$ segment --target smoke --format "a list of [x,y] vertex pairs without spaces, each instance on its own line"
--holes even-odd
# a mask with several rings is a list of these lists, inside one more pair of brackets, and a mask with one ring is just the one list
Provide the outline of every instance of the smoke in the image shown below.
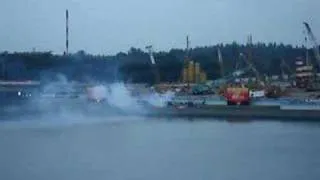
[[142,107],[138,104],[137,98],[132,96],[130,91],[127,89],[123,83],[115,83],[110,85],[110,90],[107,96],[107,102],[112,106],[114,106],[123,110],[127,112],[138,112],[142,113],[144,111]]
[[107,85],[109,86],[98,85],[92,88],[92,93],[98,98],[105,98],[107,102],[111,107],[115,107],[120,109],[124,111],[125,112],[137,113],[144,114],[146,110],[145,109],[139,102],[139,101],[143,101],[148,103],[148,104],[152,106],[163,107],[167,104],[167,101],[171,99],[174,95],[174,92],[169,91],[164,94],[161,95],[157,93],[149,91],[149,93],[143,94],[139,96],[133,96],[129,89],[122,83],[114,83],[112,84]]
[[61,74],[57,74],[56,79],[55,81],[52,81],[44,85],[41,89],[40,93],[35,96],[29,101],[28,106],[33,109],[40,111],[42,113],[49,113],[53,112],[57,113],[57,115],[63,114],[65,113],[60,113],[65,110],[69,110],[72,106],[67,106],[69,103],[69,98],[57,98],[60,96],[67,94],[71,94],[75,92],[74,82],[69,82],[67,78],[63,75]]
[[[46,84],[42,88],[40,93],[33,95],[29,101],[24,106],[20,106],[10,110],[9,114],[15,114],[18,120],[29,120],[35,122],[39,125],[47,124],[56,125],[71,125],[79,123],[108,122],[114,122],[120,120],[127,119],[129,120],[128,116],[133,117],[138,117],[134,119],[144,119],[146,114],[150,112],[145,105],[161,107],[165,106],[167,101],[175,95],[172,91],[161,95],[150,90],[137,96],[133,95],[131,88],[129,89],[125,84],[120,82],[107,84],[98,84],[88,87],[69,81],[63,74],[58,74],[56,80]],[[142,101],[147,102],[143,104],[139,102]],[[92,99],[97,100],[99,101],[92,101]]]
[[168,101],[170,101],[175,95],[176,94],[172,91],[167,91],[166,93],[162,94],[157,93],[153,93],[143,96],[142,99],[152,105],[158,107],[164,107],[166,106]]

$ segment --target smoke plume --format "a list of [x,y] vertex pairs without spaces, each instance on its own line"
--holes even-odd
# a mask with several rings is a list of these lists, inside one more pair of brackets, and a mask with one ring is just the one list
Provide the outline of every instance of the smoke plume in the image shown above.
[[[41,124],[49,123],[50,124],[58,124],[62,125],[80,123],[86,123],[110,121],[116,121],[124,117],[137,117],[144,118],[144,115],[149,112],[145,106],[146,103],[150,106],[164,107],[167,101],[175,95],[172,91],[162,95],[149,91],[146,93],[134,96],[127,86],[126,84],[120,82],[107,84],[97,84],[87,87],[86,85],[82,85],[69,81],[64,75],[58,74],[56,80],[46,84],[42,87],[41,92],[34,95],[31,98],[27,103],[22,106],[11,108],[10,114],[15,114],[16,118],[23,121],[28,120]],[[101,101],[102,102],[90,101],[90,96]],[[139,102],[145,102],[144,104]]]

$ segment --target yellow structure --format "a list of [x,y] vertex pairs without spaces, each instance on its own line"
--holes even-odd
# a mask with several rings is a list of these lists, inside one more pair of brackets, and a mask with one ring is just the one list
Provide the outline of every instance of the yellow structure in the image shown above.
[[194,76],[195,80],[195,83],[199,83],[200,81],[200,64],[199,63],[195,63],[195,74],[194,72],[195,78]]
[[207,76],[205,72],[203,71],[201,71],[200,74],[200,82],[203,83],[207,81]]
[[182,81],[183,83],[187,83],[188,81],[188,68],[186,67],[184,67],[182,74]]
[[188,67],[188,77],[189,83],[194,83],[194,76],[195,78],[194,73],[195,72],[194,69],[195,69],[194,66],[194,62],[192,61],[190,61]]
[[197,83],[203,83],[207,80],[207,76],[205,72],[201,69],[200,64],[200,63],[192,61],[189,61],[184,67],[182,73],[182,83]]

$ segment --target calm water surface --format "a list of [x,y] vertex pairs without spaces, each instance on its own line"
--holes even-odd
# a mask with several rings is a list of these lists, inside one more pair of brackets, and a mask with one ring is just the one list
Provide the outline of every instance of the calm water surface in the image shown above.
[[214,180],[299,180],[303,179],[314,180],[320,180],[320,123],[261,122],[235,123],[218,121],[148,120],[144,119],[128,120],[124,118],[119,121],[96,123],[92,124],[86,123],[64,125],[60,124],[45,126],[38,123],[25,125],[21,122],[11,125],[0,123],[0,179],[35,180],[119,180],[135,179],[140,180]]

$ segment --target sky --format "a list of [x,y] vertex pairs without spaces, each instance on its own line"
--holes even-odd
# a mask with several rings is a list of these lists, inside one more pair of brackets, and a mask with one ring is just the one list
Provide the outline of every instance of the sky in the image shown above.
[[219,43],[228,43],[234,41],[245,44],[248,35],[252,34],[254,42],[275,42],[296,45],[302,45],[304,38],[302,21],[308,21],[316,37],[320,37],[320,18],[319,14],[320,0],[314,0],[1,0],[0,13],[0,51],[41,51],[50,51],[61,54],[65,49],[65,10],[69,9],[70,52],[81,50],[94,54],[115,54],[121,51],[126,52],[131,47],[144,48],[148,45],[152,45],[156,51],[168,50],[172,48],[185,48],[185,36],[190,35],[191,47],[213,45]]

